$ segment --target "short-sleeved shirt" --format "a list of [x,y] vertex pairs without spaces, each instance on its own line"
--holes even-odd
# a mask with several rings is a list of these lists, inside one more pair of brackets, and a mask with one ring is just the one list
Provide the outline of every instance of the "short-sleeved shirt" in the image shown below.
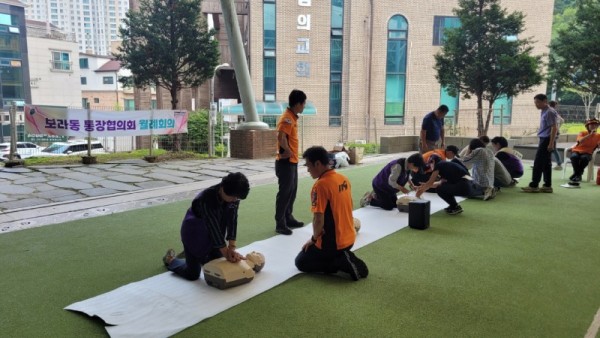
[[583,131],[579,133],[577,138],[578,144],[572,148],[573,152],[589,154],[592,154],[600,141],[600,134],[597,133],[593,135],[582,141],[579,141],[590,133],[587,131]]
[[551,130],[552,126],[557,126],[558,113],[552,108],[549,106],[542,110],[540,120],[540,125],[538,133],[538,137],[542,138],[546,138],[550,137]]
[[319,249],[326,250],[340,250],[348,247],[354,244],[356,236],[354,226],[352,210],[353,208],[352,201],[351,184],[347,177],[338,173],[333,169],[327,171],[321,175],[313,185],[311,193],[311,199],[312,203],[311,210],[314,213],[320,213],[324,214],[324,223],[323,234],[317,240],[315,244]]
[[438,170],[438,175],[443,179],[452,184],[457,183],[466,176],[469,175],[468,171],[462,166],[453,162],[445,161],[440,161],[435,165],[434,171]]
[[422,130],[426,130],[426,140],[436,142],[440,139],[441,135],[441,131],[444,125],[444,119],[438,119],[435,114],[435,112],[431,112],[426,114],[422,122]]
[[443,149],[436,149],[426,152],[422,155],[425,165],[425,171],[428,173],[432,171],[436,161],[437,161],[435,157],[438,157],[440,161],[441,160],[446,160],[445,150]]
[[[279,120],[277,124],[277,131],[287,134],[288,144],[291,151],[291,156],[289,160],[292,163],[299,163],[298,148],[299,143],[298,138],[298,115],[292,112],[289,106],[282,115]],[[277,150],[278,148],[277,160],[280,160],[280,155],[282,148],[277,140]]]

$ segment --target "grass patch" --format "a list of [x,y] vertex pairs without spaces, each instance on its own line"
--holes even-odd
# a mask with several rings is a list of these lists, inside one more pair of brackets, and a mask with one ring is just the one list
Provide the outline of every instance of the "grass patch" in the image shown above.
[[563,123],[565,124],[561,125],[560,132],[562,134],[578,134],[582,131],[586,131],[585,125],[581,123]]
[[[55,156],[51,157],[32,157],[24,160],[26,166],[43,165],[79,164],[82,163],[81,156]],[[209,157],[205,154],[201,154],[189,151],[172,152],[161,149],[154,149],[152,155],[157,157],[157,162],[176,160],[205,159]],[[94,154],[97,158],[97,163],[104,163],[114,161],[132,159],[144,159],[145,156],[149,156],[149,151],[145,149],[123,152],[103,154]]]
[[[600,304],[599,226],[595,220],[596,201],[600,187],[590,183],[582,183],[582,189],[562,189],[560,175],[554,175],[555,192],[551,194],[524,194],[519,188],[505,189],[492,201],[468,200],[461,203],[465,212],[457,216],[448,216],[441,211],[431,216],[431,229],[423,231],[404,229],[360,249],[356,254],[369,264],[370,276],[356,283],[339,277],[300,274],[274,288],[183,331],[176,337],[201,337],[209,334],[220,337],[580,337],[584,335]],[[7,337],[106,337],[103,324],[86,316],[62,310],[64,306],[164,272],[161,258],[167,248],[181,249],[179,234],[180,221],[190,201],[176,203],[4,234],[0,235],[0,263],[2,267],[0,311],[0,332]],[[255,186],[240,207],[238,237],[240,247],[274,235],[274,204],[277,184]],[[351,180],[355,207],[381,165],[370,165],[341,170]],[[311,221],[309,192],[314,180],[300,179],[294,215],[306,223]],[[531,172],[529,168],[521,184],[529,182]],[[266,269],[274,269],[267,256]],[[165,320],[177,314],[165,313]]]

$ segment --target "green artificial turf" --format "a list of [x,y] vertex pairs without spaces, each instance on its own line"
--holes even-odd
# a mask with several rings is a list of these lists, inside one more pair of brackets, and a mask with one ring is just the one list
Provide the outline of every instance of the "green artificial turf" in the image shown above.
[[[355,282],[343,277],[300,274],[266,292],[187,329],[176,336],[183,337],[215,336],[220,337],[522,337],[580,337],[584,335],[600,305],[600,245],[600,227],[596,218],[596,202],[600,187],[592,183],[582,183],[582,189],[563,189],[559,172],[553,172],[555,194],[524,194],[519,188],[503,189],[493,201],[468,200],[461,203],[465,211],[455,217],[439,212],[431,216],[431,229],[419,231],[406,228],[358,250],[357,255],[367,262],[370,270],[369,278]],[[0,311],[0,337],[80,337],[107,336],[102,323],[81,314],[62,310],[68,305],[166,271],[159,260],[169,246],[179,250],[179,224],[190,201],[171,204],[0,235],[1,290]],[[276,184],[252,187],[250,195],[240,208],[238,242],[240,247],[275,234],[273,215]],[[371,178],[382,165],[359,167],[342,171],[351,179],[356,208],[361,195],[370,187]],[[301,221],[310,222],[309,195],[312,178],[301,179],[294,213]],[[165,321],[177,314],[165,313]],[[524,177],[522,187],[530,178]]]

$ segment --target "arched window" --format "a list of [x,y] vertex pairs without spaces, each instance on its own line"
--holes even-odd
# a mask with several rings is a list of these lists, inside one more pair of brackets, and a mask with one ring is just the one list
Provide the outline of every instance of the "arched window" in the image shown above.
[[387,50],[386,73],[386,91],[385,100],[384,123],[387,125],[397,125],[404,124],[405,102],[406,72],[407,46],[408,25],[404,16],[400,15],[395,15],[388,21]]

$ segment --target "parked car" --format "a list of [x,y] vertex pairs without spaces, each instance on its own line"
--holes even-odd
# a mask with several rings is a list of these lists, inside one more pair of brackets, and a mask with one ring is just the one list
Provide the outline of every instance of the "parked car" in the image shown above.
[[[17,149],[16,147],[17,154],[16,155],[16,159],[24,159],[30,157],[39,155],[44,148],[34,143],[28,142],[16,142]],[[10,149],[10,141],[5,143],[0,143],[0,161],[6,161],[9,159]]]
[[[78,155],[86,155],[88,148],[88,140],[72,140],[67,142],[56,142],[41,151],[41,156],[55,156]],[[106,153],[105,149],[100,141],[91,141],[91,154],[99,154]]]

